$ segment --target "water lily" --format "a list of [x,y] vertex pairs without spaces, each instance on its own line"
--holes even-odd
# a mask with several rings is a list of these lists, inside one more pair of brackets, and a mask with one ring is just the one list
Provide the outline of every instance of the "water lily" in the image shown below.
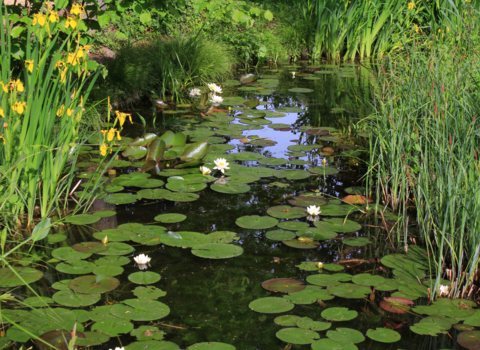
[[189,95],[192,97],[196,96],[200,96],[201,94],[200,89],[196,88],[194,88],[190,90]]
[[444,297],[448,296],[449,292],[449,286],[445,285],[440,285],[439,290],[439,295],[440,297]]
[[212,94],[210,101],[214,106],[217,106],[223,102],[223,98],[221,96],[213,95]]
[[199,168],[202,173],[202,175],[208,175],[212,172],[211,171],[208,167],[203,166],[199,166],[201,167]]
[[306,210],[309,215],[316,216],[320,214],[321,212],[320,207],[318,206],[312,205],[308,207],[307,208]]
[[326,158],[323,158],[322,161],[323,166],[325,166],[327,162]]
[[225,173],[225,169],[231,169],[228,167],[229,163],[226,160],[225,158],[219,158],[215,160],[214,161],[215,165],[216,165],[213,169],[221,171],[223,173]]
[[208,88],[213,92],[216,93],[220,93],[221,95],[222,91],[222,88],[214,83],[210,83],[212,84],[208,84]]
[[323,262],[317,262],[316,266],[319,268],[323,268],[324,264]]
[[134,259],[137,264],[148,264],[150,262],[151,258],[144,254],[137,255]]

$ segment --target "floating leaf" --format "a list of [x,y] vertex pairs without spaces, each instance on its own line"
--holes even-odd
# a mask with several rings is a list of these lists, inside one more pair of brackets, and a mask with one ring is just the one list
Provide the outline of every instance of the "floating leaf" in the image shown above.
[[336,272],[344,270],[344,267],[342,265],[338,264],[324,264],[322,268],[325,270],[333,272]]
[[340,284],[342,282],[346,282],[351,281],[352,277],[351,275],[343,273],[339,273],[330,275],[323,274],[311,275],[307,277],[307,282],[316,285],[324,287],[332,286]]
[[361,225],[351,220],[347,220],[338,218],[324,218],[323,220],[315,222],[314,224],[316,227],[325,229],[337,232],[352,232],[357,231],[361,229]]
[[337,285],[329,286],[327,289],[328,293],[340,297],[348,299],[361,299],[367,297],[365,296],[373,291],[369,287],[361,286],[355,284],[347,283],[343,283]]
[[101,265],[96,267],[92,272],[96,275],[115,276],[122,274],[124,270],[122,267],[113,265]]
[[299,249],[313,249],[318,247],[320,243],[313,241],[303,240],[300,240],[304,238],[299,238],[301,239],[294,239],[282,241],[282,243],[290,247],[291,247]]
[[164,189],[144,189],[137,192],[137,195],[141,196],[141,198],[148,199],[156,200],[164,198],[164,194],[168,193],[166,194],[172,193],[168,190]]
[[296,326],[297,321],[301,319],[301,317],[293,315],[281,315],[283,316],[279,316],[274,319],[275,324],[286,327]]
[[321,339],[311,344],[313,345],[312,346],[312,350],[358,350],[358,347],[353,344],[336,342],[336,341],[329,339]]
[[277,278],[275,279],[267,280],[262,283],[263,288],[272,292],[288,293],[295,292],[305,289],[305,284],[301,281],[289,278]]
[[279,230],[275,230],[271,231],[268,231],[266,234],[266,238],[277,241],[289,240],[295,238],[295,233],[291,231]]
[[128,193],[110,193],[112,194],[108,194],[103,197],[103,200],[107,203],[119,205],[122,204],[126,204],[133,203],[141,199],[141,196]]
[[251,215],[253,216],[244,216],[237,219],[236,222],[237,225],[243,228],[252,229],[264,229],[273,227],[277,225],[279,221],[274,218],[266,216],[261,217],[263,216]]
[[318,262],[314,261],[305,261],[298,265],[295,266],[299,268],[300,269],[306,271],[316,271],[319,269],[318,264]]
[[129,335],[134,336],[140,341],[161,340],[165,337],[164,336],[165,332],[161,331],[156,327],[150,326],[140,326],[140,327],[131,331]]
[[369,239],[365,237],[358,237],[356,238],[350,238],[343,241],[344,244],[351,246],[363,246],[371,243]]
[[13,287],[29,284],[35,282],[43,277],[42,271],[27,267],[13,267],[12,269],[8,268],[0,268],[0,287],[4,288],[8,288]]
[[335,232],[323,229],[315,228],[307,228],[299,230],[296,233],[297,236],[300,237],[310,238],[314,240],[326,240],[331,239],[337,237],[337,235]]
[[113,277],[106,277],[101,279],[97,282],[97,276],[83,276],[71,280],[68,286],[72,290],[78,293],[87,294],[99,294],[108,292],[117,288],[121,281]]
[[199,197],[199,195],[195,193],[191,193],[173,192],[169,192],[171,193],[167,193],[163,194],[163,198],[170,201],[179,202],[189,202],[197,200]]
[[327,320],[332,321],[348,321],[353,319],[357,317],[358,315],[357,311],[352,310],[348,310],[348,308],[336,307],[332,307],[334,308],[329,308],[323,311],[322,310],[321,316]]
[[320,166],[322,167],[309,168],[308,171],[314,174],[321,175],[331,175],[338,174],[339,172],[339,170],[335,168],[324,166]]
[[286,164],[288,162],[286,159],[280,158],[265,158],[259,160],[258,163],[261,164],[269,166],[278,166]]
[[190,346],[185,350],[235,350],[236,348],[232,345],[224,343],[216,342],[205,342],[201,343],[197,343]]
[[112,316],[104,316],[102,319],[94,323],[91,328],[92,331],[98,331],[106,334],[111,337],[115,337],[121,334],[125,334],[130,332],[134,327],[132,323],[124,319]]
[[106,256],[108,257],[103,257],[99,259],[94,261],[95,264],[99,266],[106,265],[122,266],[128,264],[130,261],[130,259],[126,257],[122,256]]
[[337,342],[342,343],[354,344],[364,342],[365,338],[361,332],[357,330],[348,328],[338,328],[336,329],[327,331],[327,337]]
[[[99,240],[103,240],[106,236],[109,242],[115,242],[130,241],[130,236],[134,233],[129,230],[116,228],[118,229],[107,229],[103,231],[95,232],[93,235],[93,237]],[[98,242],[92,242],[98,244],[97,251],[91,253],[100,253],[106,251],[108,248],[108,246],[102,243]],[[81,251],[74,248],[76,246],[71,246],[76,250]],[[83,251],[86,252],[88,251]]]
[[377,275],[373,275],[365,273],[361,273],[363,274],[354,275],[356,276],[352,277],[352,282],[358,285],[365,286],[373,286],[375,287],[385,282],[385,278],[381,276]]
[[85,225],[92,224],[98,222],[101,218],[101,217],[91,214],[78,214],[80,215],[76,215],[65,218],[64,222],[76,225]]
[[138,286],[133,290],[133,294],[139,298],[139,299],[143,299],[150,300],[165,296],[166,292],[162,291],[162,290],[152,286]]
[[400,334],[396,331],[385,328],[376,328],[376,330],[370,329],[367,331],[366,335],[371,339],[379,342],[386,343],[391,343],[399,341],[401,338]]
[[315,340],[320,338],[317,332],[313,331],[296,328],[284,328],[276,333],[277,338],[285,342],[293,344],[311,344]]
[[286,205],[280,205],[282,206],[278,206],[272,207],[267,210],[267,214],[276,218],[287,219],[292,219],[305,217],[308,215],[303,208],[293,207]]
[[211,185],[211,189],[217,192],[228,194],[239,194],[248,192],[251,189],[249,185],[242,183],[232,182],[228,182],[225,184],[219,184],[221,183]]
[[280,313],[284,312],[289,311],[294,308],[294,304],[288,300],[283,298],[271,297],[266,297],[264,298],[256,299],[249,304],[249,308],[256,312],[265,313]]
[[94,269],[96,265],[90,262],[89,262],[82,260],[68,260],[68,261],[57,264],[55,267],[57,271],[69,274],[87,274],[93,272]]
[[466,348],[470,350],[479,350],[480,348],[480,331],[466,331],[468,332],[463,332],[458,335],[457,340],[459,344]]
[[302,170],[298,170],[294,169],[292,170],[280,170],[275,173],[275,177],[280,178],[285,178],[288,180],[298,180],[305,179],[311,176],[309,172]]
[[309,227],[309,224],[305,222],[293,221],[286,221],[279,223],[277,226],[280,228],[288,230],[294,230],[294,231],[303,229]]
[[308,317],[304,317],[300,319],[299,319],[296,324],[299,328],[311,330],[316,331],[322,331],[326,330],[330,328],[332,324],[328,322],[323,322],[315,321]]
[[84,332],[85,338],[81,338],[77,339],[76,344],[76,345],[80,346],[87,347],[98,345],[99,345],[106,342],[110,339],[110,336],[104,333],[98,332],[92,331],[94,332]]
[[184,161],[190,162],[191,161],[201,160],[207,153],[211,145],[207,142],[195,142],[195,143],[188,145],[183,152],[180,157],[181,160]]
[[[167,183],[166,188],[172,191],[173,191],[185,193],[197,192],[202,190],[206,188],[208,186],[204,183],[191,183],[187,181],[181,180],[175,180]],[[173,195],[168,193],[167,198],[169,195]]]
[[209,243],[205,244],[195,245],[192,250],[192,254],[203,258],[216,259],[223,259],[235,257],[243,254],[243,248],[239,246],[229,244],[215,243]]
[[69,307],[83,307],[95,304],[100,300],[101,296],[100,294],[77,294],[70,290],[66,290],[64,291],[60,291],[55,293],[52,297],[55,302],[62,305]]
[[111,256],[122,255],[126,255],[132,253],[134,249],[133,247],[127,244],[119,242],[112,242],[107,244],[108,248],[106,251],[97,254],[102,255]]
[[280,107],[282,108],[277,108],[278,113],[279,112],[286,113],[296,113],[305,112],[305,110],[300,108],[294,107]]
[[177,214],[173,213],[171,214],[164,214],[158,215],[153,219],[156,221],[158,221],[164,223],[176,223],[184,221],[184,220],[188,217],[182,214]]
[[106,251],[108,248],[107,246],[101,243],[97,242],[84,242],[73,245],[72,248],[73,249],[79,252],[92,254]]
[[46,297],[38,297],[34,296],[36,297],[30,297],[23,300],[23,303],[33,308],[36,307],[42,307],[49,306],[46,304],[50,304],[54,303],[54,300],[52,298]]
[[373,200],[362,195],[349,195],[343,198],[343,200],[347,203],[351,204],[360,205],[369,203],[373,202]]
[[151,284],[158,282],[161,278],[161,276],[157,273],[149,271],[143,272],[144,271],[139,271],[129,275],[128,278],[131,282],[138,284],[142,284],[146,285]]

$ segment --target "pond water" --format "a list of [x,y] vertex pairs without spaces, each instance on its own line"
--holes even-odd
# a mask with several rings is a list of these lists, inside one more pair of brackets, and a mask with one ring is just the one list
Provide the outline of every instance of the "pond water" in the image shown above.
[[[66,236],[64,241],[35,248],[36,253],[51,258],[53,251],[82,242],[99,242],[109,229],[135,230],[135,224],[163,226],[158,240],[132,241],[117,230],[110,235],[110,244],[120,241],[134,248],[125,252],[124,271],[114,277],[120,282],[116,288],[101,295],[100,300],[86,307],[72,308],[72,302],[66,302],[64,307],[74,310],[86,310],[75,315],[85,331],[96,330],[110,334],[110,340],[94,348],[105,349],[129,345],[129,349],[229,349],[215,344],[193,347],[195,343],[216,342],[231,344],[237,349],[283,349],[291,342],[304,342],[308,337],[332,340],[318,343],[316,349],[426,349],[461,348],[456,342],[457,331],[453,329],[437,337],[416,334],[409,328],[421,319],[416,312],[390,313],[380,306],[383,297],[390,297],[397,287],[383,288],[385,278],[409,286],[410,264],[400,273],[392,274],[396,255],[381,265],[379,259],[399,251],[389,241],[380,219],[362,214],[362,206],[350,206],[337,200],[363,191],[361,179],[366,170],[368,138],[359,119],[368,115],[372,93],[369,69],[352,65],[343,67],[323,66],[319,68],[284,67],[278,70],[263,69],[257,82],[246,85],[232,80],[222,84],[224,100],[233,106],[231,112],[218,112],[207,118],[183,117],[184,113],[166,115],[167,123],[174,132],[182,131],[195,141],[208,139],[214,145],[205,158],[206,165],[213,169],[213,159],[225,157],[232,168],[225,174],[239,177],[238,183],[249,183],[230,189],[220,183],[215,191],[209,187],[223,175],[217,172],[195,200],[183,202],[161,199],[140,199],[133,203],[117,205],[96,201],[92,210],[115,210],[116,214],[87,226],[66,226],[53,233]],[[186,238],[185,232],[195,232],[203,235],[213,232],[235,232],[236,236],[227,233],[221,243],[243,248],[230,253],[236,257],[215,259],[193,255],[191,247],[199,244],[194,235],[191,244],[176,243],[178,236],[163,237],[168,230]],[[41,296],[50,297],[67,287],[53,283],[80,277],[88,267],[75,262],[76,274],[53,263],[43,267],[44,277],[30,286]],[[289,278],[308,284],[312,292],[287,299],[288,294],[272,292],[262,287],[262,282],[279,278]],[[160,289],[167,294],[153,298],[164,304],[143,304],[135,307],[144,284]],[[257,111],[270,111],[265,117],[240,120],[239,114],[251,115],[252,111],[234,100],[235,95],[241,101],[259,98]],[[146,271],[156,273],[141,281],[128,276],[142,274],[132,259],[139,254],[147,254],[152,259]],[[414,300],[417,306],[427,304],[423,288],[413,291],[404,288],[397,296]],[[161,343],[155,328],[142,332],[148,343],[135,343],[138,339],[130,334],[131,324],[136,328],[148,325],[165,332]],[[273,321],[282,314],[310,318],[289,320],[298,332],[284,331],[276,336],[284,328]],[[319,222],[308,221],[303,213],[307,204],[320,204],[322,211]],[[154,220],[158,215],[175,213],[187,216],[182,222],[165,224]],[[272,217],[277,216],[279,224],[264,224],[269,228],[244,228],[248,226],[261,227],[254,217],[239,219],[248,216]],[[152,177],[173,184],[180,179],[166,180],[176,173],[164,168],[158,177],[154,172]],[[366,282],[350,277],[363,274],[378,275],[381,282]],[[398,333],[374,334],[364,337],[369,331],[394,327]],[[136,167],[117,167],[117,176],[138,171]],[[143,313],[148,321],[134,321],[127,315],[133,312]],[[31,321],[17,315],[17,321],[36,331]],[[32,297],[33,293],[22,286],[14,294]],[[139,128],[131,126],[128,137],[142,136]],[[122,193],[137,193],[141,188],[126,185]],[[124,264],[114,259],[102,261],[108,267]],[[101,256],[95,254],[83,260],[97,264]],[[174,193],[186,193],[187,189],[166,185]],[[266,299],[250,304],[263,297],[281,298],[281,306],[272,305],[279,300]],[[301,238],[285,243],[279,237],[295,237],[295,232]],[[114,272],[97,272],[97,281]],[[257,169],[273,169],[250,172],[234,164]],[[347,216],[352,229],[346,229],[341,225]],[[95,161],[96,155],[86,154],[85,162]],[[53,257],[68,262],[70,258],[53,253]],[[292,345],[296,349],[310,349],[311,345]],[[235,129],[230,125],[242,125],[254,129]],[[346,287],[342,290],[331,289],[342,282]],[[320,269],[314,267],[318,261],[327,265]],[[222,193],[217,190],[242,192],[236,194]],[[333,218],[341,220],[333,225],[328,220]],[[277,206],[291,206],[275,210],[267,210]],[[161,135],[162,130],[148,130]],[[331,316],[326,310],[338,312]],[[368,289],[377,285],[376,292]],[[52,303],[51,308],[63,306]],[[271,162],[283,165],[264,165]],[[322,322],[309,325],[312,320]],[[264,158],[285,159],[275,161]],[[218,249],[220,257],[225,251]],[[298,223],[294,230],[292,222]]]

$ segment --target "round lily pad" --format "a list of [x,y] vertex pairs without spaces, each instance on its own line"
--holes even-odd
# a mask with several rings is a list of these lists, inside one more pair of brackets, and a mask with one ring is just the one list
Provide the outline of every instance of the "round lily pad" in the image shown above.
[[207,235],[195,232],[185,231],[179,231],[177,232],[168,232],[168,234],[164,234],[161,239],[163,244],[176,247],[192,247],[201,244],[210,243]]
[[261,179],[259,177],[249,176],[244,176],[234,175],[226,178],[229,182],[241,183],[243,184],[252,183],[257,181]]
[[96,265],[90,262],[85,261],[81,260],[68,260],[68,261],[57,264],[55,268],[56,268],[57,271],[69,274],[87,274],[93,272],[93,271],[96,266]]
[[344,244],[351,246],[363,246],[368,244],[371,243],[369,239],[365,237],[359,237],[355,238],[349,238],[343,241]]
[[131,282],[138,284],[142,284],[146,285],[151,284],[158,282],[161,278],[161,276],[157,273],[149,271],[143,272],[144,271],[139,271],[129,275],[128,278]]
[[305,112],[305,110],[300,108],[294,107],[280,107],[282,108],[277,108],[278,113],[279,112],[286,113],[296,113]]
[[85,225],[92,224],[98,222],[101,218],[102,217],[90,214],[80,214],[78,215],[70,216],[65,219],[65,222],[68,223],[76,225]]
[[[103,199],[104,202],[117,205],[133,203],[141,199],[141,196],[128,193],[110,193],[112,194],[107,194]],[[100,219],[98,216],[96,217]]]
[[99,259],[94,261],[95,264],[99,266],[104,265],[109,265],[122,266],[128,264],[130,261],[130,259],[126,257],[122,256],[106,256],[108,257],[103,257]]
[[122,274],[124,270],[122,267],[113,265],[101,265],[94,268],[93,273],[96,275],[115,276]]
[[101,296],[100,294],[84,294],[76,293],[70,290],[64,291],[59,291],[55,293],[52,297],[55,302],[62,305],[69,307],[82,307],[95,304],[100,300]]
[[277,241],[289,240],[295,238],[295,233],[291,231],[279,230],[275,230],[271,231],[268,231],[266,234],[266,238]]
[[386,311],[398,314],[404,314],[408,312],[411,308],[411,307],[414,303],[413,301],[406,299],[402,298],[390,297],[384,297],[384,300],[379,303],[379,306]]
[[[129,241],[131,236],[133,232],[129,230],[116,228],[117,229],[107,229],[103,231],[95,232],[93,235],[93,237],[99,240],[103,240],[106,236],[109,242],[118,242]],[[94,253],[100,253],[105,251],[108,249],[107,245],[97,242],[96,243],[98,248],[98,252],[91,252]],[[104,248],[101,250],[100,246]],[[88,252],[87,250],[83,252]]]
[[309,224],[305,222],[291,221],[286,221],[279,223],[277,226],[280,228],[288,230],[294,230],[294,231],[303,229],[309,227]]
[[102,218],[107,217],[115,216],[116,214],[116,212],[111,210],[107,210],[103,211],[97,211],[92,214],[95,215],[102,217]]
[[298,265],[295,266],[299,268],[300,269],[306,271],[316,271],[319,269],[318,262],[314,261],[305,261]]
[[158,200],[163,199],[165,194],[167,194],[171,193],[171,191],[164,189],[145,189],[138,191],[137,194],[138,195],[145,199]]
[[288,180],[300,180],[308,178],[311,174],[309,172],[302,170],[291,169],[287,170],[282,170],[278,171],[273,175],[278,178],[285,178]]
[[13,267],[12,269],[8,268],[0,268],[0,287],[5,288],[14,287],[32,283],[35,282],[43,277],[42,271],[27,267]]
[[72,279],[65,279],[67,280],[62,280],[54,283],[52,286],[55,290],[71,290],[68,287],[68,285],[71,280]]
[[187,350],[236,350],[235,346],[229,344],[217,342],[204,342],[202,343],[197,343],[190,346],[185,349]]
[[303,208],[296,207],[292,207],[287,205],[280,205],[282,206],[278,206],[272,207],[267,210],[267,214],[276,218],[287,219],[291,219],[305,217],[307,216],[307,214]]
[[318,144],[316,145],[291,145],[287,147],[287,149],[296,152],[308,152],[314,150],[312,149],[317,149],[322,147],[322,145]]
[[87,294],[99,294],[108,292],[115,289],[119,286],[120,282],[119,280],[113,277],[87,276],[83,276],[74,279],[70,281],[69,286],[70,289],[78,293]]
[[23,300],[23,303],[31,307],[43,307],[48,306],[48,304],[54,303],[54,300],[52,298],[46,297],[40,297],[34,296],[36,297],[30,297]]
[[359,285],[364,286],[373,286],[375,287],[385,282],[385,278],[381,276],[377,275],[372,275],[365,273],[361,273],[363,274],[354,275],[356,276],[352,277],[352,282]]
[[274,319],[275,324],[286,327],[296,326],[297,321],[301,319],[301,317],[293,315],[281,315],[283,316],[279,316]]
[[323,322],[315,321],[308,317],[304,317],[300,319],[299,319],[296,324],[299,328],[311,330],[316,331],[323,331],[329,329],[332,325],[331,323],[327,322]]
[[271,121],[266,119],[260,118],[256,119],[239,119],[239,122],[243,124],[252,125],[267,125],[272,123]]
[[264,229],[273,227],[277,225],[278,224],[278,220],[274,218],[267,216],[261,216],[253,215],[251,216],[244,216],[237,219],[236,222],[237,225],[243,228],[252,229]]
[[184,221],[187,217],[186,215],[173,213],[171,214],[162,214],[158,215],[153,219],[156,221],[158,221],[164,223],[176,223]]
[[297,328],[284,328],[276,333],[277,338],[285,342],[293,344],[311,344],[315,340],[320,338],[319,334],[314,331]]
[[361,286],[355,284],[349,283],[343,283],[337,285],[329,286],[327,289],[328,293],[340,297],[348,299],[361,299],[365,297],[373,291],[369,287]]
[[265,158],[259,160],[258,163],[261,164],[269,166],[278,166],[286,164],[288,161],[288,160],[281,158]]
[[288,300],[283,298],[271,297],[266,297],[264,298],[256,299],[249,304],[249,308],[256,312],[263,313],[280,313],[292,310],[294,308],[294,304]]
[[92,254],[93,253],[86,253],[77,251],[70,247],[62,247],[56,249],[52,251],[52,257],[53,257],[60,260],[76,260],[85,259],[89,258]]
[[304,160],[296,159],[292,160],[289,160],[289,164],[294,165],[304,165],[309,164],[309,162]]
[[104,333],[98,332],[92,331],[94,332],[83,332],[85,336],[85,338],[78,338],[76,342],[76,345],[85,347],[89,347],[102,344],[103,343],[107,342],[110,338],[110,336]]
[[354,344],[359,343],[364,341],[365,339],[364,335],[359,331],[354,329],[346,328],[338,328],[336,329],[327,331],[327,337],[331,339],[332,340],[342,343],[347,343]]
[[325,270],[333,272],[336,272],[344,270],[344,266],[343,266],[339,264],[324,264],[322,268]]
[[236,194],[245,193],[249,191],[251,189],[249,185],[242,183],[232,182],[228,182],[225,184],[215,184],[211,185],[211,189],[217,192],[229,194]]
[[385,281],[381,284],[378,285],[374,288],[378,291],[393,291],[397,290],[400,284],[399,281],[390,279],[385,279]]
[[107,246],[101,243],[97,242],[81,242],[83,243],[78,243],[72,246],[72,249],[84,253],[88,253],[92,254],[106,251],[108,248]]
[[[176,180],[167,183],[166,188],[172,191],[184,193],[198,192],[206,188],[208,186],[204,183],[191,183],[187,181],[181,180]],[[167,197],[172,195],[171,193],[166,195],[168,196]]]
[[263,288],[272,292],[288,293],[295,292],[305,289],[305,285],[302,281],[289,278],[277,278],[275,279],[267,280],[262,283]]
[[235,257],[240,255],[244,252],[242,247],[230,244],[214,243],[207,243],[205,244],[195,245],[192,250],[192,254],[202,258],[217,259],[223,259]]
[[308,171],[314,174],[323,175],[331,175],[338,174],[339,172],[339,170],[335,168],[324,166],[320,166],[322,167],[309,168]]
[[340,284],[342,282],[346,282],[351,281],[352,276],[348,274],[342,273],[339,273],[330,275],[323,274],[311,275],[307,277],[307,282],[316,285],[324,287],[326,287]]
[[480,348],[480,331],[466,331],[468,332],[463,332],[458,335],[457,340],[459,344],[466,348],[470,350],[479,350]]
[[140,299],[149,299],[147,300],[156,299],[162,297],[166,295],[166,292],[162,291],[162,290],[152,286],[138,286],[133,290],[133,294],[139,298]]
[[314,225],[319,228],[323,228],[329,230],[337,232],[352,232],[357,231],[361,229],[361,225],[351,220],[346,220],[339,218],[326,218],[322,220],[315,222]]
[[149,321],[156,320],[162,318],[166,316],[170,313],[170,308],[165,304],[155,300],[147,299],[127,299],[122,302],[127,305],[117,304],[113,305],[110,311],[112,315],[121,318],[137,321]]
[[121,334],[125,334],[130,332],[134,327],[132,323],[125,319],[120,318],[113,316],[104,316],[102,319],[94,323],[91,328],[92,331],[98,331],[106,334],[111,337],[115,337]]
[[379,342],[386,343],[391,343],[399,341],[401,337],[399,333],[393,330],[385,328],[376,328],[376,330],[370,329],[367,331],[366,335],[371,339]]
[[132,253],[134,249],[133,247],[127,244],[120,242],[112,242],[107,244],[108,248],[105,252],[97,253],[100,255],[106,255],[110,256],[125,255]]
[[265,157],[261,154],[252,152],[238,152],[240,153],[235,153],[232,155],[234,160],[243,161],[255,161],[263,158]]
[[179,202],[189,202],[197,200],[199,197],[199,195],[195,193],[172,192],[168,193],[164,193],[163,198],[170,201]]
[[353,344],[345,343],[341,343],[330,339],[324,338],[326,339],[321,339],[312,343],[312,350],[358,350],[358,347]]
[[296,233],[297,236],[300,237],[312,238],[314,240],[326,240],[331,239],[337,237],[337,235],[335,232],[323,229],[315,228],[310,228],[312,227],[299,230]]
[[298,239],[285,240],[281,242],[290,247],[300,249],[313,249],[319,246],[319,243],[314,241],[306,240],[301,241],[302,237]]
[[332,321],[348,321],[353,319],[357,317],[358,315],[357,311],[352,310],[348,310],[348,308],[336,307],[332,307],[334,308],[329,308],[322,311],[321,316],[327,320]]

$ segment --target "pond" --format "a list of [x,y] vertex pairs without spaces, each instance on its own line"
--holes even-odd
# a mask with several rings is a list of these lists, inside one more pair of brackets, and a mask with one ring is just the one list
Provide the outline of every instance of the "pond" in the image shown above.
[[[319,65],[315,66],[287,66],[277,69],[263,68],[257,80],[245,85],[236,79],[223,82],[223,110],[202,117],[182,106],[183,112],[165,113],[166,123],[173,132],[186,134],[191,142],[206,140],[212,144],[203,161],[212,170],[216,159],[225,158],[229,166],[224,175],[216,170],[204,177],[197,168],[149,170],[150,177],[133,175],[145,162],[133,163],[125,159],[115,161],[116,174],[106,191],[117,195],[105,195],[108,203],[97,199],[92,208],[93,215],[72,217],[71,223],[82,224],[96,216],[89,225],[63,225],[30,251],[32,258],[19,258],[21,262],[43,272],[43,278],[30,271],[32,289],[45,299],[39,300],[28,288],[20,287],[12,292],[37,310],[27,312],[12,309],[30,309],[12,303],[1,313],[22,326],[9,328],[0,345],[9,343],[8,338],[23,342],[31,337],[23,331],[38,335],[63,327],[70,332],[74,322],[87,338],[78,344],[96,344],[95,349],[110,349],[123,346],[127,349],[310,349],[426,349],[461,348],[454,340],[460,331],[471,330],[479,316],[469,303],[453,303],[447,298],[427,307],[428,267],[423,249],[413,246],[407,256],[388,238],[381,217],[365,214],[363,177],[368,157],[368,134],[365,124],[359,122],[371,112],[369,105],[372,98],[371,75],[369,67]],[[86,179],[98,158],[98,151],[86,146],[78,175]],[[149,265],[137,266],[133,258],[146,253],[151,259]],[[320,205],[320,217],[307,217],[306,206]],[[143,129],[131,126],[128,137],[142,136]],[[182,147],[171,148],[164,154],[174,159]],[[242,102],[258,98],[258,106],[252,110]],[[384,212],[385,221],[395,220],[395,214]],[[41,309],[47,302],[52,310]],[[37,258],[48,263],[35,263]]]

